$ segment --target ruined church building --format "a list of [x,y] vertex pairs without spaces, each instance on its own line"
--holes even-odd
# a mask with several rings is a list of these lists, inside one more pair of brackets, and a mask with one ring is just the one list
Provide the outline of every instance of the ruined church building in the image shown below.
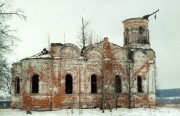
[[150,46],[150,42],[148,24],[148,19],[142,17],[138,18],[131,18],[123,21],[124,27],[124,47],[111,43],[107,37],[101,42],[87,46],[83,49],[78,48],[76,45],[69,43],[64,44],[58,43],[52,43],[49,50],[44,49],[39,55],[23,59],[18,62],[13,64],[12,69],[12,100],[11,107],[26,110],[55,110],[67,108],[106,108],[129,107],[129,104],[132,108],[139,107],[145,107],[152,108],[156,107],[156,98],[155,94],[156,86],[156,72],[155,51]]

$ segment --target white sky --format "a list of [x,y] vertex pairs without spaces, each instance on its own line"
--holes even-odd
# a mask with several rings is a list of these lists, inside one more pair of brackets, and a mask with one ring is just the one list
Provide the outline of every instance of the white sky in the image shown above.
[[129,18],[140,17],[152,13],[158,9],[160,10],[157,14],[157,20],[155,20],[153,16],[149,18],[149,24],[150,36],[151,48],[156,51],[158,74],[158,78],[159,88],[180,88],[180,52],[177,51],[180,50],[179,42],[180,42],[179,30],[180,22],[180,0],[15,0],[11,5],[15,8],[22,8],[25,12],[26,17],[27,15],[27,21],[23,21],[17,18],[13,19],[12,23],[12,27],[17,29],[17,33],[21,40],[15,50],[15,54],[11,56],[13,63],[23,58],[28,57],[40,52],[44,48],[48,46],[48,32],[51,40],[51,42],[64,43],[64,33],[66,33],[66,43],[71,43],[78,44],[78,35],[81,23],[81,19],[83,16],[85,20],[90,21],[90,28],[96,33],[102,37],[108,37],[110,42],[123,46],[123,26],[122,21]]

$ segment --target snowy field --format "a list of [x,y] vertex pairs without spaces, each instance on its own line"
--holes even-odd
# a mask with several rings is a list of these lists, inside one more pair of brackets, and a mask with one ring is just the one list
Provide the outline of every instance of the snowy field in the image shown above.
[[81,116],[79,115],[84,116],[180,116],[180,107],[179,109],[175,108],[165,108],[166,107],[162,108],[151,109],[145,108],[134,108],[130,110],[131,109],[121,108],[117,109],[113,109],[111,113],[109,110],[105,110],[105,113],[102,113],[101,110],[97,109],[83,109],[81,113],[81,111],[77,109],[73,109],[73,112],[72,114],[71,112],[72,110],[70,109],[64,109],[57,111],[32,111],[32,114],[26,114],[26,111],[19,110],[17,109],[0,109],[0,116]]

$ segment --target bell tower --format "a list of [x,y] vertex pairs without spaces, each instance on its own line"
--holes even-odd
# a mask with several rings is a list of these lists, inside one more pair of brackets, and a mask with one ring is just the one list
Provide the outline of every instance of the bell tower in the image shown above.
[[[151,14],[146,15],[142,17],[137,18],[133,18],[127,19],[123,21],[124,27],[124,46],[130,48],[143,48],[147,49],[150,48],[149,31],[148,26],[148,22],[149,22],[148,18],[159,11],[159,8],[158,10],[154,12]],[[155,18],[156,20],[156,16],[155,14]]]
[[124,46],[126,46],[132,48],[142,47],[144,46],[149,47],[150,43],[149,38],[148,20],[149,19],[141,18],[129,18],[131,19],[127,19],[123,21],[124,27]]

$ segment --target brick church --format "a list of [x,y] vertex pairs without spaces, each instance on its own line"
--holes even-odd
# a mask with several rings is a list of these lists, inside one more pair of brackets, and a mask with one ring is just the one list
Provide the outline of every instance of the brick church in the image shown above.
[[106,37],[101,42],[90,45],[82,49],[71,43],[62,44],[60,43],[52,43],[49,50],[44,49],[38,55],[20,60],[20,61],[12,65],[12,96],[11,94],[12,100],[11,107],[24,110],[55,110],[69,108],[104,108],[108,109],[120,107],[145,107],[152,108],[156,107],[156,98],[155,94],[156,88],[156,70],[155,51],[150,46],[150,42],[148,24],[148,19],[139,17],[141,18],[131,18],[123,21],[124,27],[124,46],[122,47],[113,43]]

